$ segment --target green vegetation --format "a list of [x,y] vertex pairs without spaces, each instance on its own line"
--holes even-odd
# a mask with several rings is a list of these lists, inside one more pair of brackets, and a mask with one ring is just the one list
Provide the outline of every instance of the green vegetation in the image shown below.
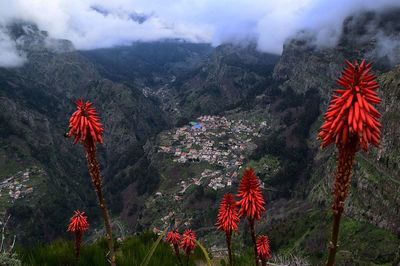
[[[271,228],[266,229],[270,237],[274,257],[282,256],[289,258],[294,255],[307,260],[313,265],[318,265],[326,259],[326,244],[330,231],[331,219],[328,211],[311,209],[307,211],[302,215],[294,214],[286,218],[284,223],[277,223]],[[395,259],[400,241],[394,234],[369,224],[357,221],[348,217],[344,217],[340,233],[340,244],[341,248],[337,260],[337,265],[388,265]],[[30,265],[71,265],[74,261],[74,249],[72,241],[58,240],[48,245],[44,245],[33,248],[18,248],[17,252],[23,263]],[[117,265],[140,265],[159,236],[149,232],[135,236],[131,236],[117,244]],[[107,249],[105,240],[89,244],[83,244],[80,265],[107,265],[104,256]],[[148,265],[176,265],[176,259],[170,246],[162,240],[152,255]],[[252,249],[241,245],[242,237],[236,234],[233,249],[235,253],[234,260],[237,265],[250,265],[253,260]],[[189,264],[194,266],[196,261],[201,261],[205,263],[204,255],[198,246]],[[211,258],[212,265],[226,265],[225,257],[217,256]],[[224,238],[222,234],[209,234],[206,236],[215,235],[215,242]]]
[[[246,167],[251,167],[256,170],[256,171],[258,175],[263,177],[263,182],[268,182],[268,179],[278,172],[280,168],[280,164],[278,159],[277,158],[269,154],[257,160],[251,160],[247,163]],[[243,167],[240,172],[240,176],[241,175],[244,169]]]
[[[30,248],[18,248],[17,251],[24,265],[41,266],[56,266],[75,265],[75,260],[74,245],[73,241],[58,240],[47,245],[43,245]],[[159,236],[147,231],[137,236],[131,236],[116,245],[117,265],[125,266],[140,265]],[[89,265],[104,266],[109,265],[105,257],[107,250],[107,244],[104,239],[91,244],[83,244],[81,251],[80,259],[78,265]],[[149,266],[157,266],[159,265],[172,266],[176,265],[176,258],[171,247],[162,240],[155,250],[149,261]],[[198,246],[190,257],[190,261],[189,265],[195,265],[195,261],[205,261],[203,252]],[[182,260],[186,259],[182,257]]]
[[[327,241],[329,238],[331,223],[331,218],[327,211],[313,210],[301,216],[294,215],[286,219],[285,223],[280,223],[269,230],[269,235],[272,241],[273,249],[275,254],[277,253],[286,255],[295,254],[308,259],[312,265],[318,265],[326,259]],[[342,222],[339,237],[340,250],[337,255],[337,265],[384,265],[394,261],[400,244],[400,240],[395,234],[367,223],[360,222],[345,216]]]
[[17,254],[13,253],[9,254],[11,253],[5,252],[1,252],[0,255],[0,265],[11,266],[21,266],[21,262],[18,258]]

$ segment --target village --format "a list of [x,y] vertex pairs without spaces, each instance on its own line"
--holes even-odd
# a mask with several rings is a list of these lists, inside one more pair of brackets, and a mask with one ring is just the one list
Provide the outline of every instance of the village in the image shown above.
[[[197,175],[191,176],[181,177],[177,184],[178,189],[173,194],[169,195],[159,192],[155,192],[155,201],[158,201],[166,197],[170,198],[177,204],[176,208],[170,208],[161,219],[161,223],[165,226],[171,222],[179,220],[179,204],[183,199],[188,190],[193,191],[193,186],[201,186],[216,191],[230,187],[239,182],[240,174],[240,170],[246,162],[246,159],[255,147],[254,140],[261,136],[260,132],[262,128],[267,126],[267,122],[263,122],[256,124],[241,120],[237,120],[229,119],[223,116],[202,116],[182,127],[165,132],[160,139],[157,152],[167,154],[174,164],[180,164],[184,167],[192,167],[197,164],[201,164],[200,170]],[[186,217],[185,221],[189,223],[190,217]]]
[[[179,185],[182,187],[181,193],[185,192],[188,186],[192,184],[197,185],[201,185],[207,182],[206,186],[216,190],[232,185],[233,180],[238,179],[238,171],[244,163],[246,153],[253,148],[252,140],[260,136],[260,126],[242,121],[230,120],[223,116],[201,116],[196,120],[185,126],[178,128],[167,133],[169,141],[159,146],[158,152],[169,153],[173,158],[173,162],[183,164],[187,163],[206,162],[216,169],[206,169],[197,177],[192,177],[191,181],[182,180]],[[262,128],[267,123],[261,123]]]
[[8,198],[8,202],[13,203],[18,199],[22,198],[29,194],[33,192],[33,187],[28,184],[30,180],[33,171],[38,171],[37,169],[29,168],[22,171],[19,171],[15,174],[11,176],[4,178],[0,183],[0,198],[4,198],[4,197]]

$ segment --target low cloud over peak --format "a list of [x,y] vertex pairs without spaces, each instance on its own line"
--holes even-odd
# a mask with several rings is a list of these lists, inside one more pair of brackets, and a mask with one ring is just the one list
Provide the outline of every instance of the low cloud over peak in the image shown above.
[[344,19],[355,12],[366,10],[379,10],[392,7],[400,7],[400,0],[355,0],[351,1],[339,0],[307,0],[303,1],[289,0],[276,1],[268,0],[191,0],[115,0],[111,1],[89,0],[54,0],[50,1],[40,0],[0,0],[0,35],[0,66],[17,66],[23,63],[25,57],[17,51],[15,43],[7,34],[3,27],[12,21],[19,20],[31,22],[37,25],[42,30],[48,31],[50,37],[70,40],[77,49],[89,49],[109,47],[117,45],[126,45],[136,41],[154,41],[162,39],[182,39],[192,42],[208,42],[216,45],[227,42],[237,43],[255,41],[261,51],[278,54],[282,52],[283,42],[303,29],[314,34],[316,45],[323,46],[335,45],[341,32]]

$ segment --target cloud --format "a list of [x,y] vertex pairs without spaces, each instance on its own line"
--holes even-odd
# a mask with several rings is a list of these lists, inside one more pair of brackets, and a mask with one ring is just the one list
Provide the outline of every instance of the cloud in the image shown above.
[[9,36],[5,29],[0,27],[0,67],[18,67],[22,65],[26,60],[26,59],[25,55],[21,52],[17,50],[16,43]]
[[[0,0],[0,25],[5,25],[13,20],[18,19],[36,23],[40,29],[48,31],[50,37],[71,40],[75,47],[79,49],[90,49],[129,44],[135,41],[152,41],[170,38],[184,39],[193,42],[208,42],[216,45],[227,42],[242,43],[240,42],[256,41],[260,50],[272,53],[281,54],[284,41],[302,30],[306,30],[315,35],[315,44],[321,46],[330,46],[336,43],[341,33],[341,27],[344,19],[355,12],[365,10],[377,10],[395,6],[400,7],[400,1],[396,0],[301,0],[189,0],[115,0],[111,1],[91,0]],[[15,50],[0,48],[4,51],[16,55]],[[5,40],[6,45],[12,48],[12,42]]]
[[374,52],[376,52],[378,57],[382,58],[383,57],[387,58],[392,65],[397,64],[400,62],[400,37],[398,36],[387,36],[380,32],[375,36],[377,40],[377,46]]

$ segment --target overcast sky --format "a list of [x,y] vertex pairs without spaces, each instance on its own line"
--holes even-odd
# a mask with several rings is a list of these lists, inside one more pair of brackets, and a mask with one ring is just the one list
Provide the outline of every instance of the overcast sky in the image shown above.
[[280,54],[285,40],[300,30],[306,29],[316,34],[316,43],[321,46],[334,45],[341,31],[341,26],[344,18],[357,11],[366,10],[374,10],[396,6],[400,6],[400,0],[0,0],[0,60],[0,66],[17,66],[24,62],[24,56],[18,53],[14,41],[9,38],[5,29],[1,25],[5,25],[11,21],[18,19],[36,23],[40,29],[48,31],[51,37],[69,39],[77,49],[90,49],[128,44],[134,41],[151,41],[168,38],[179,38],[194,42],[208,42],[216,45],[226,42],[241,42],[256,41],[260,50],[272,53]]

